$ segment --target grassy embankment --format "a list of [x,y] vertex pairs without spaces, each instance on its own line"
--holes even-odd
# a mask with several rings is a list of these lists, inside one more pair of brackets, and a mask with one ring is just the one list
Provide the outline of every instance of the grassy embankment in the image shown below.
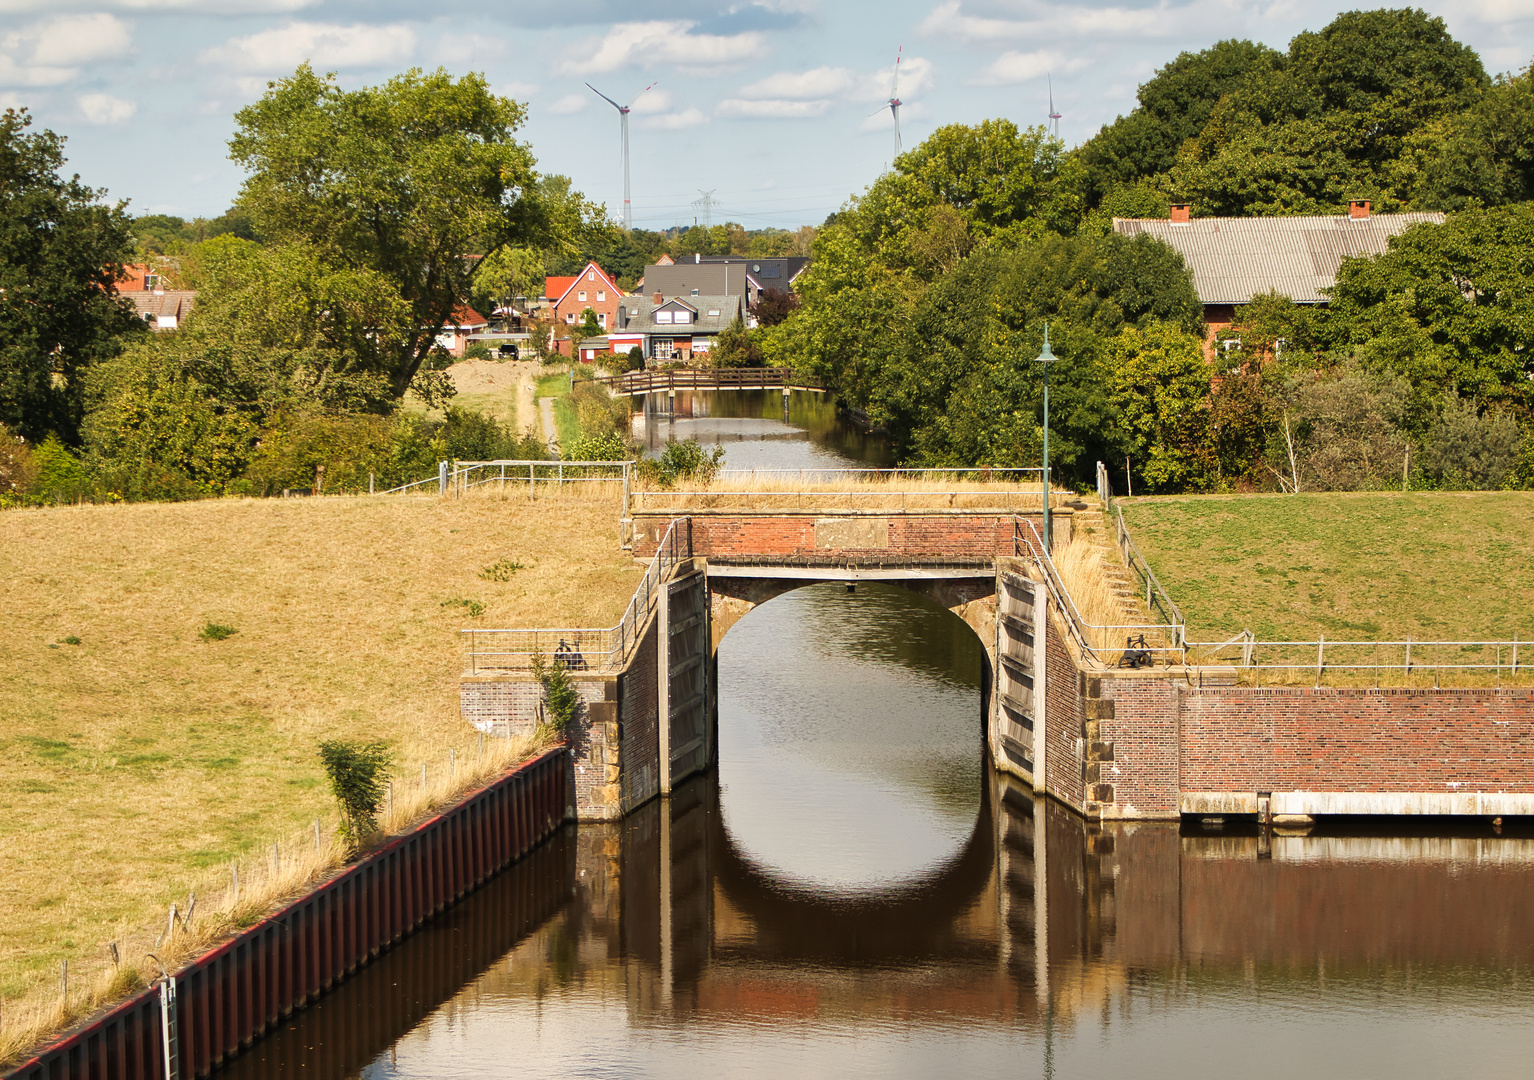
[[[250,500],[19,510],[0,513],[0,646],[8,660],[0,677],[0,1014],[0,1057],[57,1006],[60,960],[69,960],[73,1012],[108,981],[106,944],[119,939],[125,961],[140,962],[166,923],[169,905],[199,893],[193,933],[208,934],[237,860],[248,907],[276,840],[317,869],[334,851],[314,859],[313,820],[337,817],[315,751],[322,738],[382,738],[394,748],[398,818],[419,793],[422,764],[440,795],[453,749],[460,776],[479,756],[478,736],[458,717],[461,626],[608,625],[617,620],[640,574],[617,540],[616,493],[592,486],[540,497],[449,501],[404,497]],[[507,582],[487,580],[479,572],[504,558],[524,564]],[[200,632],[211,622],[237,629],[225,640],[205,640]],[[290,877],[304,868],[289,859],[282,872]],[[471,618],[466,600],[485,605]]]
[[[1130,534],[1188,620],[1190,637],[1218,641],[1249,627],[1260,640],[1427,640],[1531,640],[1534,630],[1534,492],[1303,494],[1296,496],[1142,498],[1120,501]],[[1534,662],[1534,646],[1522,662]]]
[[558,444],[562,447],[571,446],[580,435],[580,427],[576,407],[571,395],[570,373],[568,367],[537,378],[536,398],[553,398],[552,404]]

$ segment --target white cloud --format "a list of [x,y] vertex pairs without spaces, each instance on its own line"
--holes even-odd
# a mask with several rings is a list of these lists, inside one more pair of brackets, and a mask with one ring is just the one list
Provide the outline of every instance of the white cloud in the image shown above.
[[467,35],[460,33],[444,33],[434,46],[433,57],[446,64],[468,66],[500,58],[507,52],[507,42],[501,39],[484,35]]
[[293,21],[281,27],[229,40],[222,45],[205,50],[199,57],[202,62],[244,72],[287,72],[306,60],[320,69],[384,66],[401,63],[409,59],[416,46],[416,33],[408,26],[400,23],[376,26],[362,24],[342,25]]
[[584,111],[590,102],[588,95],[580,94],[568,94],[559,98],[548,107],[546,111],[555,115],[570,115]]
[[730,35],[696,34],[691,32],[694,21],[653,21],[616,24],[604,37],[589,39],[572,48],[559,66],[561,71],[573,74],[609,73],[631,65],[709,68],[758,58],[766,52],[766,36],[757,30]]
[[680,130],[699,126],[708,123],[708,117],[697,108],[689,108],[684,111],[645,117],[638,122],[641,128],[655,130]]
[[115,125],[123,123],[134,115],[138,109],[137,103],[119,98],[103,93],[93,93],[80,96],[77,101],[82,114],[88,123],[99,125]]
[[61,0],[0,0],[0,13],[54,12],[64,8],[79,8],[104,9],[131,12],[144,11],[154,13],[169,11],[185,11],[191,14],[219,15],[287,13],[317,4],[321,0]]
[[824,98],[844,93],[853,88],[856,80],[852,72],[845,68],[827,66],[801,72],[779,72],[739,90],[740,98],[765,100],[772,99],[804,100]]
[[716,116],[752,119],[794,119],[818,117],[824,115],[832,104],[829,99],[802,101],[782,99],[753,99],[732,98],[721,101],[715,108]]
[[1534,18],[1534,0],[1462,0],[1464,11],[1485,22],[1499,24],[1525,20]]
[[132,50],[132,31],[129,25],[106,13],[81,16],[63,16],[35,23],[0,36],[0,85],[34,87],[59,85],[79,76],[83,64],[124,55]]
[[[903,58],[899,64],[898,94],[902,99],[919,94],[935,85],[935,67],[932,62],[922,57],[913,56]],[[861,76],[853,95],[857,100],[870,101],[888,100],[895,70],[895,64],[872,74]]]
[[499,96],[523,99],[530,97],[538,92],[540,88],[539,84],[518,81],[503,83],[497,83],[492,86],[492,91]]
[[[1077,40],[1099,44],[1108,40],[1190,37],[1212,41],[1227,32],[1252,33],[1252,23],[1258,23],[1284,5],[1270,5],[1268,11],[1241,5],[1234,0],[1194,0],[1178,5],[1163,0],[1146,7],[1110,6],[1099,7],[1076,3],[1022,3],[1019,18],[996,18],[965,14],[961,0],[944,0],[919,26],[920,33],[951,37],[968,44],[995,45],[1014,41],[1049,42]],[[1499,0],[1511,4],[1526,0]]]
[[977,82],[988,85],[1005,85],[1021,83],[1051,75],[1073,74],[1089,66],[1089,61],[1081,58],[1067,59],[1060,51],[1038,50],[1030,52],[1007,51],[985,69]]
[[655,88],[653,85],[640,93],[630,104],[631,110],[637,114],[653,114],[665,112],[671,110],[673,102],[673,97],[668,91]]

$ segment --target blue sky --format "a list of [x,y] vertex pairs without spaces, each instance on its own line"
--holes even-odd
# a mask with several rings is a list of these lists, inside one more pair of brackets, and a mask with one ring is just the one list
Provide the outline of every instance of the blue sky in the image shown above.
[[[896,51],[901,48],[901,123],[907,148],[942,124],[1005,116],[1022,125],[1045,123],[1049,75],[1065,141],[1073,146],[1134,105],[1136,87],[1180,51],[1201,49],[1224,37],[1245,37],[1283,49],[1295,32],[1323,27],[1340,9],[1306,0],[1052,3],[1047,0],[891,0],[885,3],[779,0],[560,3],[364,0],[0,0],[0,107],[27,105],[41,124],[67,136],[71,165],[88,183],[130,200],[132,211],[216,216],[235,198],[242,174],[225,156],[233,113],[306,58],[351,86],[374,83],[411,66],[483,71],[498,90],[529,104],[524,132],[546,172],[564,173],[617,218],[623,200],[616,113],[582,85],[589,81],[613,99],[634,102],[632,140],[635,225],[652,229],[692,221],[701,189],[714,192],[714,220],[737,220],[751,228],[815,224],[878,176],[893,154],[887,98]],[[1462,0],[1425,4],[1495,72],[1522,70],[1534,55],[1534,0]]]

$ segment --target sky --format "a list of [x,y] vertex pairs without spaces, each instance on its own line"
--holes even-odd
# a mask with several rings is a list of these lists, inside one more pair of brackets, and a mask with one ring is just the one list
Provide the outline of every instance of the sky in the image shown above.
[[[130,202],[130,212],[216,217],[235,199],[244,174],[226,156],[235,113],[306,59],[350,88],[378,83],[409,67],[483,72],[495,90],[528,105],[523,132],[545,172],[562,174],[619,220],[623,186],[618,113],[585,85],[631,107],[633,224],[656,230],[706,217],[756,228],[817,224],[879,176],[895,152],[888,98],[898,55],[901,135],[908,149],[941,125],[1005,117],[1023,126],[1047,123],[1051,88],[1062,140],[1074,146],[1135,105],[1136,88],[1178,53],[1242,37],[1283,49],[1298,31],[1323,28],[1342,7],[1303,0],[1248,4],[1231,0],[1052,2],[1048,0],[676,0],[558,2],[351,0],[0,0],[0,107],[28,107],[39,125],[66,136],[70,166],[87,183]],[[1534,55],[1534,0],[1437,0],[1422,6],[1444,18],[1453,36],[1477,49],[1490,73],[1521,71]]]

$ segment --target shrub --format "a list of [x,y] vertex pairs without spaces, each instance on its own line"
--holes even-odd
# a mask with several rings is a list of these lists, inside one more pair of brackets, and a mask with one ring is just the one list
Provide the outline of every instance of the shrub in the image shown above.
[[711,451],[705,450],[694,438],[684,441],[669,443],[659,458],[641,459],[638,464],[638,473],[641,480],[663,486],[669,486],[680,479],[694,480],[706,484],[713,480],[722,466],[725,451],[722,446],[715,446]]
[[442,601],[441,606],[445,608],[453,607],[462,609],[469,617],[477,617],[485,612],[486,606],[482,601],[463,598],[450,598]]
[[627,431],[629,420],[629,408],[626,399],[614,399],[603,385],[586,380],[576,384],[571,396],[576,409],[578,422],[583,435],[598,436],[609,433]]
[[578,691],[563,662],[557,659],[551,664],[545,662],[541,653],[534,653],[531,670],[543,687],[546,707],[546,726],[559,738],[568,738],[580,707]]
[[483,342],[476,342],[469,345],[466,349],[463,355],[463,359],[469,360],[478,359],[492,359],[493,355],[489,345]]
[[1514,418],[1497,410],[1480,415],[1473,403],[1454,398],[1447,402],[1425,440],[1423,471],[1441,489],[1500,490],[1516,472],[1525,439]]
[[609,432],[599,435],[584,434],[572,441],[565,454],[568,461],[623,461],[631,458],[629,448],[621,436],[614,432]]
[[228,625],[208,622],[200,629],[199,636],[206,641],[220,641],[225,640],[237,633],[237,629]]
[[333,740],[320,743],[320,757],[342,814],[341,834],[354,852],[376,831],[377,813],[384,794],[391,757],[385,743],[379,741],[367,742],[344,740]]
[[34,488],[36,495],[49,502],[68,502],[84,497],[88,487],[86,473],[79,459],[55,437],[51,435],[34,449],[31,456],[37,472]]
[[7,500],[19,500],[31,491],[38,478],[38,468],[30,445],[24,438],[12,434],[4,425],[0,425],[0,502]]

